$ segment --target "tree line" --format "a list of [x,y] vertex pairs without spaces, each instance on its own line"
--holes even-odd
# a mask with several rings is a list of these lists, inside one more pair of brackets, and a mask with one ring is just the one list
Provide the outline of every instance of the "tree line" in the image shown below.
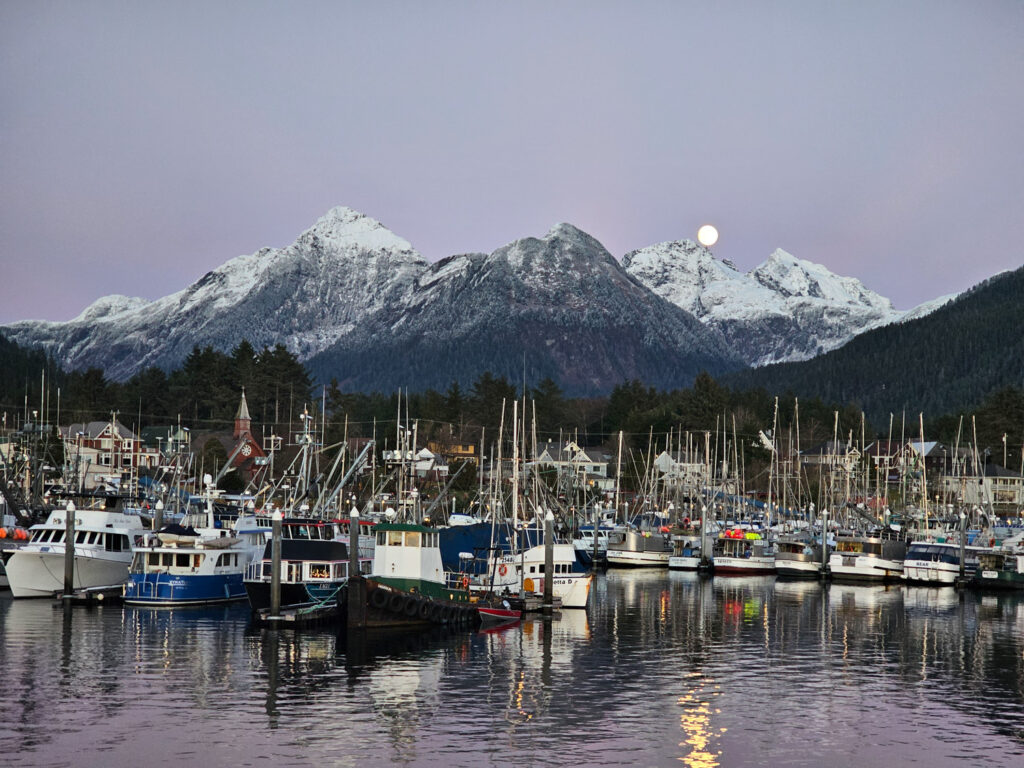
[[[124,382],[109,381],[99,369],[65,372],[41,351],[23,349],[0,336],[0,406],[11,429],[41,407],[49,422],[70,423],[109,419],[113,411],[125,425],[137,428],[181,423],[196,431],[230,429],[244,387],[255,433],[261,426],[285,435],[305,408],[319,418],[327,444],[337,445],[346,437],[377,437],[380,443],[393,445],[396,419],[417,426],[420,444],[433,440],[480,444],[489,452],[496,441],[504,419],[504,435],[510,436],[513,404],[525,412],[530,445],[571,439],[581,445],[614,448],[620,430],[628,448],[667,447],[669,434],[710,432],[741,440],[752,458],[759,457],[759,432],[775,429],[776,443],[806,449],[836,436],[843,442],[889,437],[889,417],[866,417],[858,403],[797,396],[791,387],[777,396],[763,387],[731,386],[702,372],[690,387],[663,392],[638,381],[621,382],[606,397],[568,398],[550,377],[525,387],[485,371],[465,390],[454,380],[444,391],[344,392],[336,379],[315,388],[309,370],[283,344],[258,350],[245,340],[229,352],[195,347],[179,368],[169,372],[150,367]],[[1007,464],[1018,469],[1024,437],[1024,389],[1011,387],[992,392],[973,409],[925,415],[926,438],[952,443],[960,431],[962,444],[971,441],[976,427],[980,449],[988,448],[990,458]],[[894,414],[893,439],[917,437],[917,411]],[[970,430],[962,426],[961,417],[966,415]]]

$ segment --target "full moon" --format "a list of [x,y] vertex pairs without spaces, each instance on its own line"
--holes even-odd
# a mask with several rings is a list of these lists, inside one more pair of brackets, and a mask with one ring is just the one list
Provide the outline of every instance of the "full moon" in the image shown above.
[[700,227],[697,233],[698,241],[705,247],[711,247],[717,242],[719,235],[717,229],[713,226],[708,224]]

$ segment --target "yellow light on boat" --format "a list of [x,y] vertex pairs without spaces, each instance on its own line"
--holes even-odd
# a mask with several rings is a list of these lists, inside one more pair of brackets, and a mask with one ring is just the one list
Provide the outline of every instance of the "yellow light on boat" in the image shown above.
[[713,246],[718,240],[719,234],[716,228],[709,224],[707,224],[700,227],[697,233],[697,237],[700,244],[707,248]]

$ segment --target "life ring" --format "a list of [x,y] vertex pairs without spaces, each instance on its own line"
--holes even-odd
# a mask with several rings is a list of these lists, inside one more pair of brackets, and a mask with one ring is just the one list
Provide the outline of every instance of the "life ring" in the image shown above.
[[503,564],[499,566],[499,575],[503,576],[507,575],[508,571],[508,569],[507,565]]
[[467,590],[469,589],[470,581],[469,577],[466,573],[462,576],[461,583],[462,589]]

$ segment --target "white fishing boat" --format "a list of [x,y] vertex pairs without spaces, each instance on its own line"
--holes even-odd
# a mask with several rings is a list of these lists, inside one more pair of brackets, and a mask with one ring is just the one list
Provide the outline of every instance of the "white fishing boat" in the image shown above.
[[[75,519],[73,586],[75,590],[118,585],[126,581],[132,556],[132,549],[146,532],[139,515],[104,509],[72,509]],[[67,509],[52,511],[46,521],[30,528],[31,540],[15,552],[5,566],[14,598],[51,597],[64,591],[66,518]]]
[[700,567],[702,552],[700,530],[691,528],[678,528],[670,531],[670,540],[672,547],[672,551],[668,561],[668,567],[672,570],[696,570]]
[[775,562],[776,574],[781,578],[816,578],[820,576],[824,560],[820,538],[814,536],[808,532],[793,534],[782,535],[775,545]]
[[829,567],[832,578],[836,581],[863,581],[886,582],[898,581],[902,579],[907,543],[901,532],[891,529],[884,529],[877,532],[862,534],[837,535],[835,550],[830,554]]
[[[918,541],[910,544],[904,559],[903,579],[907,582],[940,586],[953,585],[960,574],[960,546],[956,542]],[[980,553],[990,551],[986,548],[970,546],[964,548],[965,577],[973,576],[978,566]]]
[[[469,584],[470,592],[501,594],[505,592],[518,596],[521,587],[526,595],[543,596],[545,583],[548,576],[545,572],[545,549],[542,544],[526,549],[523,553],[511,552],[502,553],[488,559],[487,572],[471,574]],[[575,550],[571,544],[555,543],[553,549],[552,596],[560,602],[563,608],[586,608],[593,577],[592,573],[578,571]]]
[[608,565],[612,567],[652,567],[667,568],[672,551],[667,529],[644,530],[621,527],[609,534],[607,554]]

